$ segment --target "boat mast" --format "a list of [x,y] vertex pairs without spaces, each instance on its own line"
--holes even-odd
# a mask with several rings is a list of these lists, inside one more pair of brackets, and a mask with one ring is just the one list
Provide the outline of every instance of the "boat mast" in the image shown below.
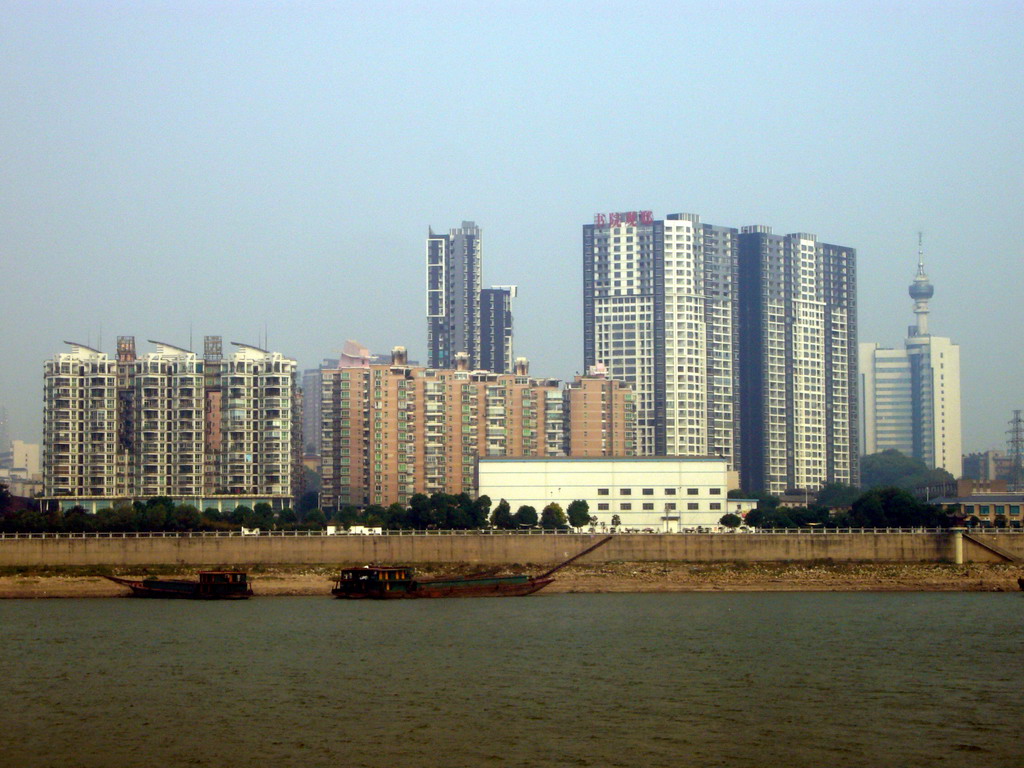
[[564,567],[570,564],[576,560],[592,552],[612,540],[613,536],[609,535],[565,561],[557,565],[553,568],[535,578],[541,579],[549,577]]

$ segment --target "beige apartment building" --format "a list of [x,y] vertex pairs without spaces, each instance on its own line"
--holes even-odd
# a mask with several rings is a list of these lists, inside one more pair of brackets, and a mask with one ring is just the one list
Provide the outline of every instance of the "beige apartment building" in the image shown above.
[[[526,360],[519,358],[511,375],[470,369],[468,355],[457,355],[455,369],[437,369],[408,365],[404,348],[395,348],[391,364],[323,371],[322,398],[322,481],[321,506],[328,510],[340,505],[407,503],[414,493],[477,493],[476,459],[481,456],[538,457],[566,455],[566,399],[558,379],[530,378]],[[575,407],[578,420],[599,435],[602,407],[609,413],[607,447],[632,445],[632,400],[623,391],[610,403],[590,394],[589,383],[578,382],[578,388],[587,387],[588,398],[578,397]]]
[[44,496],[62,509],[78,504],[93,510],[114,500],[168,496],[204,507],[267,502],[279,508],[290,504],[300,473],[299,395],[296,385],[296,362],[278,353],[235,342],[235,352],[222,358],[220,337],[206,337],[205,355],[156,341],[154,352],[137,356],[134,337],[119,336],[116,359],[79,343],[44,365],[44,421],[43,466]]
[[567,383],[564,394],[568,427],[566,431],[567,454],[577,458],[612,457],[622,457],[635,455],[635,408],[631,407],[634,397],[632,389],[625,382],[608,378],[606,366],[598,364],[591,368],[588,376],[577,375],[572,383]]

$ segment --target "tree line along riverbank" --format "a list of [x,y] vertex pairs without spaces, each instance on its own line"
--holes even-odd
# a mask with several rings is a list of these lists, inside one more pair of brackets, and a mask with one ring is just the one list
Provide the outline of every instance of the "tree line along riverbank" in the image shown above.
[[[540,594],[575,593],[668,593],[672,592],[761,591],[1018,591],[1017,579],[1024,576],[1024,568],[1018,564],[972,564],[730,563],[699,564],[675,562],[612,562],[569,566],[559,573],[555,582]],[[103,574],[129,576],[151,575],[193,577],[198,570],[169,567],[133,568],[9,568],[0,570],[0,598],[115,597],[126,595],[125,589],[102,578]],[[257,596],[327,596],[339,567],[295,565],[251,568],[249,572]],[[464,575],[480,568],[466,564],[422,565],[415,570],[425,576]],[[502,567],[499,573],[540,572],[545,566],[517,565]]]

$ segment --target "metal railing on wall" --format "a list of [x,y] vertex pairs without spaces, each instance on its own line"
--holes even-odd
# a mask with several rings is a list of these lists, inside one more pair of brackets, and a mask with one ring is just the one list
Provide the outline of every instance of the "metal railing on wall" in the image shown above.
[[[763,529],[741,532],[732,531],[692,530],[673,532],[634,530],[555,530],[537,529],[515,530],[482,529],[460,530],[388,530],[372,534],[341,532],[330,533],[320,530],[265,530],[245,532],[240,531],[92,532],[62,532],[0,533],[0,540],[15,539],[105,539],[200,538],[306,538],[310,537],[355,538],[378,536],[496,536],[551,536],[616,534],[621,535],[667,536],[710,535],[720,536],[777,535],[795,536],[905,534],[942,535],[952,533],[951,529],[935,528],[798,528],[794,529]],[[968,530],[975,534],[1024,535],[1023,528],[973,528]]]

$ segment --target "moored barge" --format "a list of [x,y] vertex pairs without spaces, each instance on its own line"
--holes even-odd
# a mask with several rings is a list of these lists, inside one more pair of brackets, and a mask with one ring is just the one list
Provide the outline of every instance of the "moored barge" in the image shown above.
[[247,573],[239,571],[200,571],[198,581],[192,580],[159,579],[151,578],[137,580],[106,576],[111,581],[130,588],[132,597],[182,599],[246,599],[252,596],[253,592],[248,582]]
[[522,574],[507,576],[498,576],[491,573],[483,573],[460,577],[448,577],[417,579],[413,569],[407,566],[381,566],[371,565],[343,569],[337,578],[332,593],[338,599],[375,599],[526,596],[543,589],[554,581],[553,574],[567,565],[610,541],[614,537],[608,536],[544,573],[537,576]]

